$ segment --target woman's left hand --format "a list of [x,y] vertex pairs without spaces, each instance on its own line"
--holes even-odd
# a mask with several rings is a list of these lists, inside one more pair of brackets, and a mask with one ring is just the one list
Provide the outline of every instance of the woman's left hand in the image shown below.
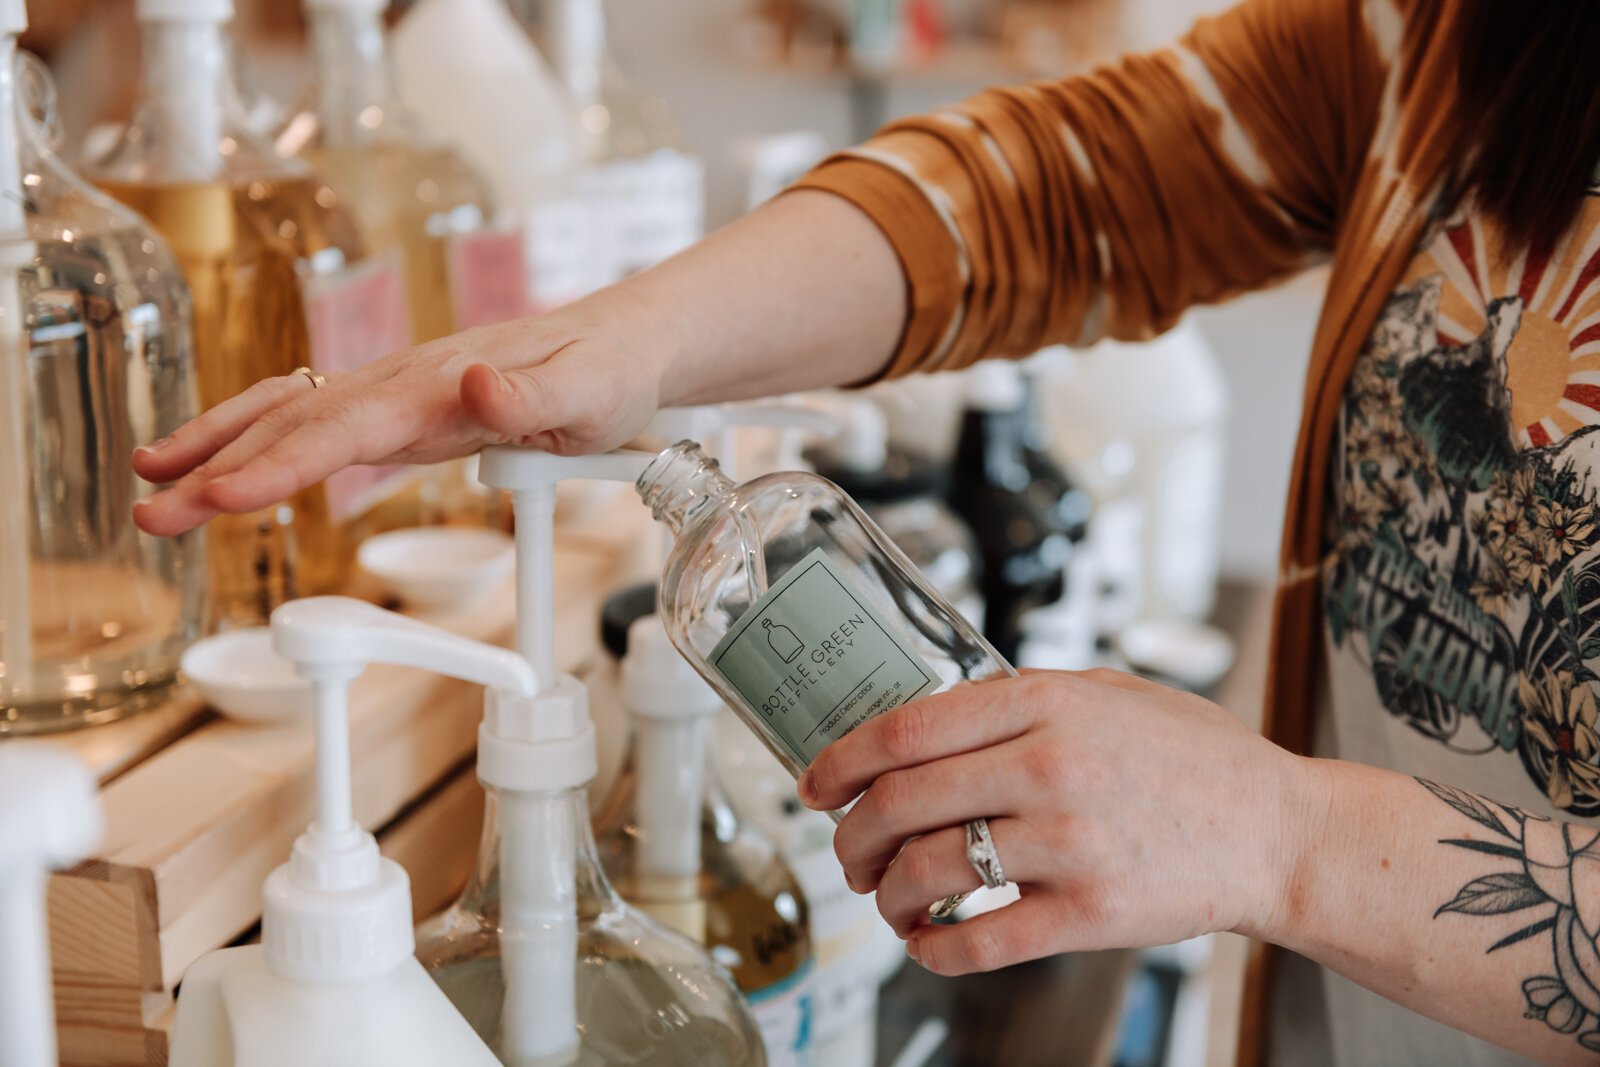
[[[800,781],[800,796],[809,807],[831,811],[860,798],[836,829],[835,848],[853,890],[877,893],[878,908],[923,967],[948,975],[987,970],[1060,952],[1164,944],[1223,929],[1265,936],[1278,919],[1308,822],[1318,816],[1319,777],[1313,764],[1272,745],[1211,702],[1118,671],[1040,672],[953,689],[889,711],[828,746]],[[1021,890],[1019,902],[956,925],[930,925],[927,908],[945,896],[978,888],[982,881],[966,859],[964,822],[986,816],[1005,873]]]

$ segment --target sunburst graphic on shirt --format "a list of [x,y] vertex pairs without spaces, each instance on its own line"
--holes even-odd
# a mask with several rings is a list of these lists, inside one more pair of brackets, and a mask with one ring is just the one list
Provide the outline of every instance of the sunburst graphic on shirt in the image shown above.
[[1481,335],[1488,324],[1487,310],[1498,297],[1520,297],[1524,309],[1521,323],[1506,355],[1507,385],[1511,394],[1512,422],[1523,448],[1552,445],[1583,427],[1600,424],[1600,212],[1586,211],[1555,249],[1536,247],[1503,261],[1496,251],[1504,247],[1493,223],[1474,214],[1441,230],[1411,265],[1405,282],[1410,283],[1433,274],[1442,274],[1445,281],[1438,317],[1438,338],[1443,345],[1462,345]]

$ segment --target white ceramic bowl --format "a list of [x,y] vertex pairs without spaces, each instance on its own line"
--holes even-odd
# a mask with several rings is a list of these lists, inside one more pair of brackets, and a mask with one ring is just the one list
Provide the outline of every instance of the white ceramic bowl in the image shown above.
[[1234,663],[1234,643],[1226,633],[1212,626],[1192,621],[1148,619],[1132,622],[1117,635],[1117,645],[1124,658],[1137,670],[1154,673],[1202,694],[1219,683]]
[[274,651],[269,627],[254,627],[225,632],[196,642],[185,651],[181,661],[182,670],[209,705],[227,716],[250,722],[277,722],[308,717],[313,709],[312,685],[296,673],[292,664]]
[[466,605],[478,600],[505,582],[515,565],[514,543],[510,536],[498,530],[449,526],[398,530],[369,538],[359,547],[358,560],[362,568],[383,583],[389,592],[408,605],[424,608],[445,608]]

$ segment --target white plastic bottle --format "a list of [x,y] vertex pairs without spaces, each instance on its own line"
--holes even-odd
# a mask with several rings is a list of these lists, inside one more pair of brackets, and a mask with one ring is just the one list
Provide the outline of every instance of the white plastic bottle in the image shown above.
[[0,746],[0,1067],[56,1067],[57,1057],[46,907],[47,878],[50,870],[84,859],[101,838],[101,818],[95,783],[84,764],[64,753],[41,747],[24,748],[14,743]]
[[[1038,364],[1036,372],[1041,387],[1040,410],[1053,430],[1053,445],[1103,502],[1102,528],[1137,529],[1136,616],[1145,619],[1205,620],[1214,605],[1220,558],[1219,542],[1228,406],[1227,387],[1210,346],[1196,327],[1187,323],[1152,341],[1137,345],[1109,343]],[[1110,580],[1122,581],[1114,544],[1101,561]],[[1123,523],[1116,517],[1117,497],[1132,503],[1139,516]],[[1103,495],[1106,488],[1119,488],[1116,498]]]
[[263,888],[262,944],[214,951],[194,963],[184,976],[172,1039],[171,1067],[495,1067],[498,1061],[414,958],[409,879],[399,864],[380,856],[376,840],[353,820],[351,804],[347,686],[371,662],[406,664],[526,695],[537,690],[537,678],[528,663],[515,654],[470,641],[349,598],[325,597],[289,602],[272,613],[275,650],[313,684],[316,704],[316,816],[284,864],[269,875]]
[[391,46],[398,91],[405,104],[434,136],[453,146],[490,184],[496,204],[514,212],[525,229],[530,300],[536,312],[579,297],[595,284],[587,212],[578,195],[581,154],[578,123],[557,81],[501,0],[418,0],[392,33]]

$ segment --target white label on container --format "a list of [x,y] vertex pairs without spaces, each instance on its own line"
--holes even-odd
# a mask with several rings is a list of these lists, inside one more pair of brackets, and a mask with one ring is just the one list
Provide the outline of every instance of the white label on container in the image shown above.
[[590,213],[583,199],[571,198],[542,204],[533,209],[526,221],[526,261],[530,301],[535,312],[542,312],[579,298],[595,286]]
[[700,160],[668,149],[642,158],[611,163],[597,171],[589,185],[597,225],[596,245],[607,264],[607,281],[619,279],[653,266],[696,242],[703,232],[704,167]]
[[[396,256],[375,256],[343,271],[311,276],[303,285],[312,366],[326,374],[355,371],[383,356],[410,346],[410,325],[403,272]],[[355,466],[337,472],[325,481],[330,514],[336,524],[358,514],[383,497],[406,472],[405,466]]]
[[821,548],[815,550],[781,577],[718,643],[709,658],[710,664],[773,731],[802,764],[808,765],[827,744],[846,734],[866,720],[938,688],[938,677],[909,644],[838,571]]
[[808,960],[801,969],[782,981],[746,996],[761,1034],[769,1067],[810,1067],[812,1060],[811,1052],[813,1041],[812,1008],[814,965]]

